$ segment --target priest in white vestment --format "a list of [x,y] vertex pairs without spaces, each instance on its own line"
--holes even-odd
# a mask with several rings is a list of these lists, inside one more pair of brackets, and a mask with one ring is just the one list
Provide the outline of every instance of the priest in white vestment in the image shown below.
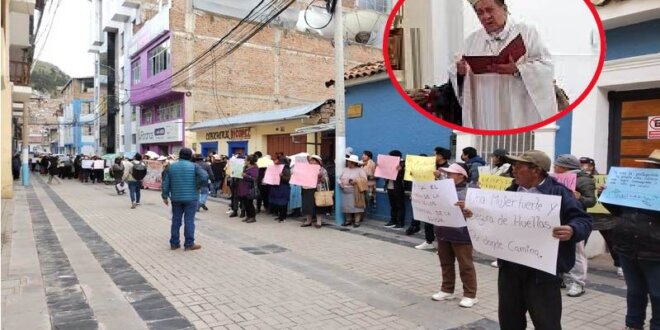
[[557,104],[554,87],[554,69],[549,51],[541,41],[538,32],[534,27],[514,21],[509,15],[504,0],[468,0],[473,6],[483,28],[473,33],[466,39],[462,56],[496,56],[520,34],[526,47],[526,53],[515,62],[510,56],[508,64],[497,64],[490,67],[489,73],[475,74],[463,58],[450,68],[450,79],[462,107],[463,127],[490,130],[502,130],[522,127],[534,124],[546,119],[557,113]]

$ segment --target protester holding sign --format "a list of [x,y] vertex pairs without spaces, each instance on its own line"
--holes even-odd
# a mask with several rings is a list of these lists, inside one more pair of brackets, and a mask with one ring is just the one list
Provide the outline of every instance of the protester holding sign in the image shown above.
[[[455,263],[458,262],[461,281],[463,284],[463,297],[459,303],[459,306],[469,308],[475,305],[479,301],[476,297],[477,285],[477,280],[476,271],[473,260],[473,249],[467,227],[458,228],[441,226],[435,226],[435,234],[438,244],[438,254],[442,271],[442,286],[440,291],[432,296],[432,299],[438,301],[454,299],[455,279]],[[460,164],[453,164],[446,168],[439,169],[448,175],[454,182],[459,203],[465,200],[468,187],[468,173]]]
[[[390,208],[390,213],[391,217],[389,222],[385,224],[385,227],[390,228],[400,229],[404,227],[405,213],[405,185],[404,180],[406,169],[405,162],[401,160],[397,169],[398,173],[397,174],[396,180],[385,180],[385,189],[387,190]],[[403,154],[398,150],[391,150],[388,155],[401,158]]]
[[[545,153],[535,150],[529,150],[518,157],[508,156],[513,162],[513,175],[516,181],[506,190],[513,192],[561,196],[560,215],[560,226],[552,228],[552,236],[560,240],[559,244],[556,273],[552,274],[510,261],[499,259],[498,291],[499,305],[498,309],[500,328],[505,329],[527,329],[526,313],[528,310],[535,328],[540,329],[561,329],[562,304],[559,274],[567,272],[572,268],[575,262],[575,244],[587,238],[591,230],[591,218],[575,198],[572,192],[548,175],[552,161]],[[473,215],[467,206],[463,213],[469,218]],[[526,225],[527,221],[520,224]]]
[[347,225],[350,221],[349,219],[354,218],[353,227],[359,227],[364,214],[365,206],[364,194],[363,194],[367,187],[367,176],[364,170],[357,166],[362,164],[357,155],[352,155],[346,158],[347,162],[347,166],[341,174],[338,182],[341,190],[341,206],[345,219],[344,221]]
[[[577,157],[569,154],[565,154],[557,157],[554,164],[554,172],[558,174],[571,174],[575,175],[574,186],[574,194],[585,210],[594,206],[597,201],[595,194],[595,184],[592,177],[581,169],[581,166]],[[567,295],[570,297],[578,297],[585,293],[585,289],[588,266],[588,261],[585,249],[586,241],[581,241],[576,244],[576,258],[575,265],[567,275],[566,280],[568,287]]]
[[308,156],[308,163],[311,165],[317,165],[316,176],[317,174],[316,183],[314,186],[302,186],[302,205],[301,212],[303,216],[305,216],[306,220],[300,227],[306,227],[311,226],[314,219],[316,219],[316,223],[313,225],[317,228],[321,228],[323,223],[323,215],[331,211],[331,207],[326,207],[316,204],[315,195],[316,191],[328,191],[328,175],[326,170],[322,166],[322,160],[320,156],[316,155]]
[[[277,165],[270,165],[267,171],[275,172],[275,173],[279,172],[279,184],[271,186],[268,191],[269,193],[269,200],[272,210],[277,216],[274,220],[281,222],[287,218],[287,205],[289,204],[289,200],[291,189],[289,182],[291,174],[288,159],[282,155],[277,161]],[[281,170],[272,170],[276,167],[281,168]]]
[[[629,203],[621,199],[620,201],[614,200],[603,204],[613,215],[621,218],[614,229],[615,249],[622,267],[627,288],[627,309],[625,322],[627,329],[643,329],[646,317],[646,310],[650,296],[652,316],[649,329],[660,329],[660,274],[660,204],[655,204],[654,208],[645,208],[623,205]],[[635,161],[645,164],[645,169],[619,168],[612,168],[609,173],[608,186],[605,190],[614,189],[610,180],[622,178],[634,178],[634,185],[642,185],[655,190],[656,198],[658,194],[657,188],[660,183],[660,149],[656,149],[648,158]]]

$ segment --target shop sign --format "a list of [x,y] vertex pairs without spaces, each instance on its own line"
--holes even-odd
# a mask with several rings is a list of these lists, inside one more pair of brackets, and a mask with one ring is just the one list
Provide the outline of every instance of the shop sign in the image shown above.
[[647,139],[651,140],[655,140],[660,139],[660,116],[650,116],[648,118],[647,135]]
[[228,130],[208,132],[206,133],[205,140],[243,140],[251,138],[251,127],[246,127],[244,128],[233,128]]
[[137,133],[137,143],[143,144],[169,142],[179,142],[183,140],[183,123],[181,119],[172,121],[142,126],[138,127]]

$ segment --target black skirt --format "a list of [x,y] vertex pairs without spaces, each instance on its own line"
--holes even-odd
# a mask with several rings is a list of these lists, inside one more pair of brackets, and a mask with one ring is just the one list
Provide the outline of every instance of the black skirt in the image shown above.
[[314,189],[310,189],[302,188],[302,204],[301,213],[304,215],[310,215],[314,216],[318,214],[325,214],[331,212],[332,207],[317,207],[315,204],[314,193],[318,190]]

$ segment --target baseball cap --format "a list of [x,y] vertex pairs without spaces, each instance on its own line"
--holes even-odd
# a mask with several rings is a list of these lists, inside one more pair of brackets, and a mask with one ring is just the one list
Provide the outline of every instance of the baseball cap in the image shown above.
[[580,163],[583,164],[588,164],[595,165],[595,163],[594,159],[587,157],[581,157],[579,160]]
[[550,158],[543,152],[538,150],[529,150],[518,156],[508,156],[509,159],[514,161],[521,162],[529,163],[533,164],[549,173],[551,162]]

